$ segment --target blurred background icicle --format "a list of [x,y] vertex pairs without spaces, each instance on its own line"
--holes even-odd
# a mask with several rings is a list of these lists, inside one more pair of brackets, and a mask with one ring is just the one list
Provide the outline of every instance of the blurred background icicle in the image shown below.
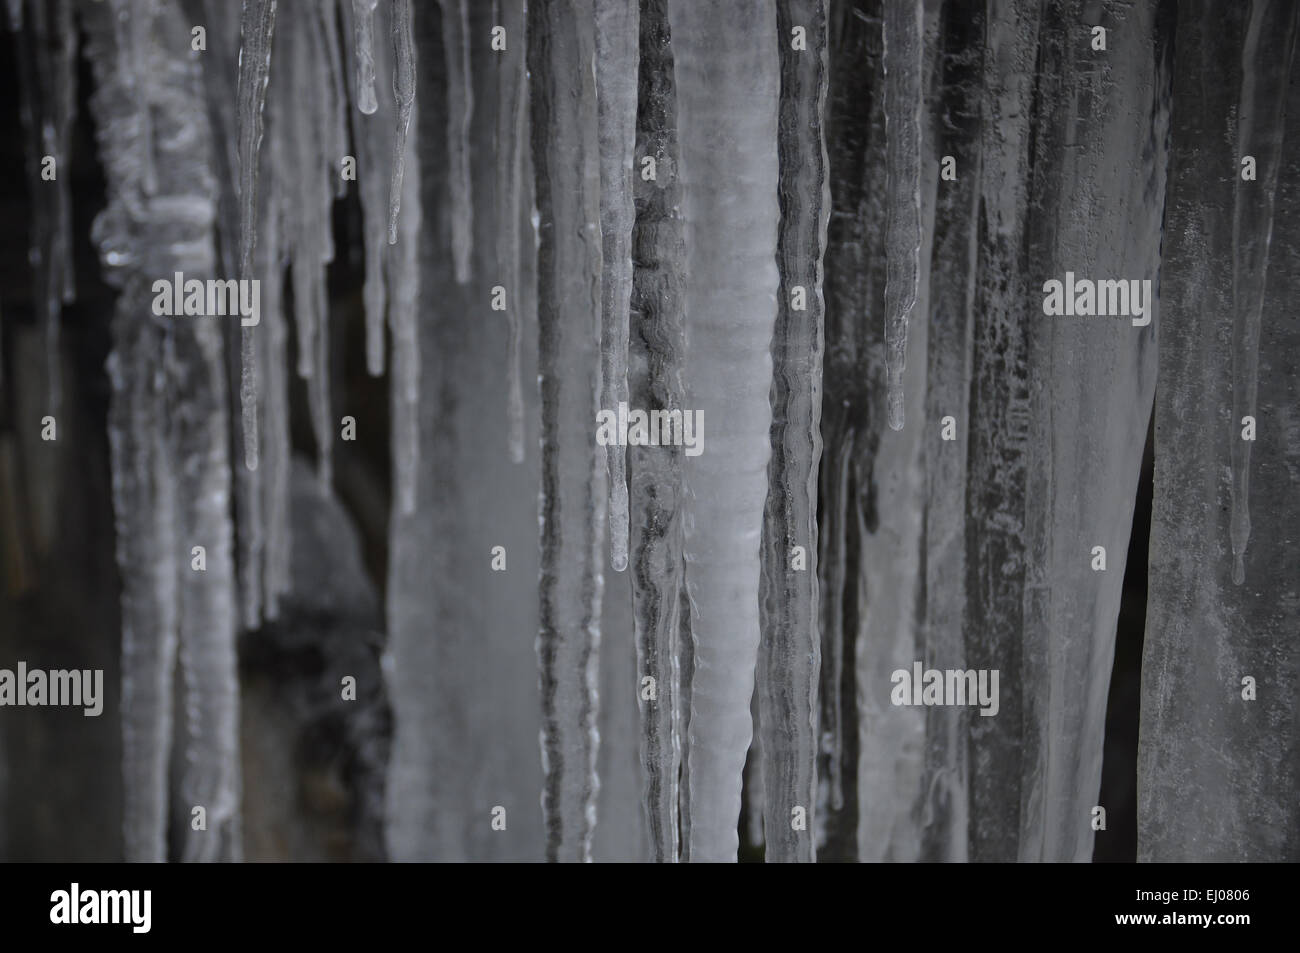
[[[1234,179],[1232,301],[1234,318],[1231,349],[1233,364],[1233,421],[1256,416],[1262,312],[1274,225],[1274,213],[1289,84],[1295,44],[1296,11],[1279,3],[1252,2],[1242,52],[1242,80],[1237,115],[1236,141],[1241,155],[1250,155],[1258,165],[1254,187],[1241,176]],[[1244,584],[1244,555],[1251,533],[1249,497],[1252,440],[1231,441],[1232,494],[1231,539],[1234,563],[1233,583]],[[1260,69],[1260,56],[1279,64],[1281,69]]]
[[46,377],[47,413],[57,415],[61,406],[62,366],[60,355],[60,330],[62,306],[75,298],[75,280],[72,256],[71,157],[71,129],[76,116],[77,37],[70,0],[16,0],[8,6],[16,60],[20,81],[20,113],[25,143],[24,153],[33,205],[28,257],[32,267],[33,299],[37,303],[44,339],[44,370]]
[[[975,259],[979,229],[980,190],[958,186],[958,179],[937,182],[929,273],[928,366],[923,427],[931,430],[925,446],[926,489],[923,555],[924,661],[926,668],[965,670],[962,617],[965,611],[967,526],[965,516],[971,350],[974,327]],[[950,157],[966,181],[979,182],[985,14],[982,5],[945,0],[940,5],[930,132],[934,138],[932,160]],[[924,770],[921,785],[921,859],[928,861],[964,861],[967,857],[967,816],[970,778],[967,752],[968,710],[954,706],[935,706],[926,711]],[[935,427],[942,428],[951,416],[954,440],[935,439]]]
[[[821,657],[817,579],[817,495],[824,340],[823,256],[830,210],[824,119],[827,83],[827,5],[825,0],[778,0],[776,7],[781,76],[778,140],[781,218],[777,251],[780,275],[773,343],[771,455],[763,532],[762,633],[757,674],[760,711],[767,862],[815,860],[816,767],[818,750],[817,691]],[[795,44],[795,27],[804,30],[804,43]]]
[[[277,0],[245,0],[241,17],[237,92],[237,130],[239,173],[239,278],[248,280],[253,274],[253,257],[257,242],[259,157],[265,121],[263,117],[271,60]],[[252,327],[242,325],[240,397],[244,459],[248,471],[258,468],[257,372],[255,346],[255,332]],[[218,24],[213,23],[214,32],[220,33]]]
[[688,405],[703,421],[699,435],[707,449],[683,462],[686,487],[685,552],[694,654],[689,732],[689,858],[693,861],[734,861],[737,853],[742,771],[752,735],[750,708],[759,639],[759,555],[769,456],[771,347],[776,310],[777,156],[769,145],[776,140],[779,86],[775,4],[734,0],[708,6],[673,0],[669,4],[676,81],[682,201],[688,267],[684,292],[686,323],[685,379]]
[[[127,587],[123,604],[123,744],[126,793],[125,849],[128,859],[167,860],[168,827],[177,833],[170,853],[183,860],[238,860],[241,856],[239,813],[238,690],[235,668],[236,595],[233,565],[226,376],[220,328],[211,322],[164,323],[150,320],[153,276],[185,272],[210,275],[215,264],[214,227],[217,186],[208,162],[210,136],[198,70],[191,59],[169,55],[169,46],[186,43],[190,30],[176,3],[162,2],[129,10],[132,54],[140,58],[133,83],[126,83],[119,67],[121,31],[108,29],[106,8],[91,9],[90,57],[98,85],[94,100],[100,147],[108,168],[110,204],[95,222],[95,237],[110,280],[121,290],[113,323],[114,349],[108,363],[115,390],[110,412],[120,573]],[[145,159],[132,149],[141,110],[151,114],[155,154]],[[171,798],[166,793],[168,760],[174,745],[178,758]],[[206,829],[193,830],[190,813],[195,806],[207,811]],[[173,697],[173,661],[179,653],[180,698]],[[153,169],[153,181],[146,184],[146,166]]]
[[[423,209],[418,243],[419,319],[413,327],[423,385],[415,411],[420,446],[435,449],[416,470],[413,514],[389,519],[386,678],[393,703],[395,732],[386,785],[385,840],[392,860],[537,860],[545,854],[538,800],[542,779],[538,745],[538,667],[531,636],[538,631],[538,459],[533,454],[520,466],[507,466],[504,440],[484,438],[485,421],[505,420],[506,394],[500,383],[500,358],[506,347],[507,329],[483,320],[477,333],[467,333],[466,315],[485,314],[495,273],[492,214],[475,217],[474,280],[461,286],[454,277],[446,155],[447,89],[440,10],[435,3],[415,8],[414,37],[422,60],[418,76],[419,117],[413,135],[420,159],[419,192]],[[491,156],[495,121],[489,112],[477,111],[470,131],[473,155]],[[488,42],[490,6],[480,4],[471,9],[471,33]],[[476,99],[490,101],[496,78],[487,69],[474,74]],[[494,170],[483,161],[470,164],[480,194],[489,194]],[[524,426],[531,440],[538,440],[537,391],[531,389]],[[519,213],[527,217],[533,205],[527,149]],[[536,366],[536,337],[526,333],[522,348],[525,367]],[[524,289],[537,279],[530,256],[524,256],[520,273]],[[505,831],[492,829],[494,808],[502,809]],[[500,545],[501,571],[492,570],[493,550]]]
[[[1139,861],[1275,861],[1300,859],[1300,801],[1295,796],[1300,760],[1300,732],[1294,694],[1299,674],[1295,641],[1300,616],[1294,529],[1300,519],[1300,433],[1296,357],[1300,343],[1292,307],[1300,284],[1300,146],[1300,99],[1293,72],[1297,9],[1291,4],[1258,2],[1225,10],[1208,2],[1180,4],[1175,45],[1171,163],[1162,278],[1162,315],[1175,332],[1161,334],[1155,418],[1155,492],[1138,758]],[[1239,546],[1246,504],[1270,515],[1251,532],[1249,550]],[[1204,83],[1208,69],[1221,73],[1219,82]],[[1233,579],[1244,562],[1244,582]]]
[[528,146],[524,135],[528,96],[528,74],[525,60],[527,12],[526,0],[507,0],[494,5],[494,24],[503,28],[506,46],[493,57],[496,75],[496,129],[494,142],[497,174],[495,183],[496,217],[496,259],[506,296],[506,317],[509,333],[506,352],[507,422],[507,439],[511,460],[521,464],[525,458],[522,373],[523,325],[525,314],[525,286],[521,279],[523,248],[521,223],[524,157]]
[[[385,340],[384,331],[386,296],[384,269],[387,223],[388,182],[376,172],[384,167],[389,147],[385,137],[395,122],[392,97],[387,93],[376,95],[374,75],[387,76],[391,74],[391,44],[374,41],[374,35],[387,36],[388,5],[375,10],[375,0],[353,0],[352,5],[343,4],[339,7],[346,24],[350,16],[356,19],[354,27],[355,44],[344,44],[351,71],[358,75],[358,107],[349,111],[352,142],[358,166],[357,193],[362,212],[365,280],[363,287],[366,367],[371,376],[383,375],[385,368]],[[370,19],[369,64],[363,64],[361,17]],[[363,77],[369,74],[369,99],[359,93],[365,88]]]

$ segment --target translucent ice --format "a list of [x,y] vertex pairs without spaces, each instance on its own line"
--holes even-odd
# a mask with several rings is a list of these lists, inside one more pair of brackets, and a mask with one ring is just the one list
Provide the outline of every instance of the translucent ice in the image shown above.
[[779,82],[775,4],[730,1],[706,5],[675,0],[669,4],[674,53],[688,277],[685,288],[687,401],[705,422],[703,452],[684,461],[687,490],[685,545],[694,652],[689,743],[689,856],[692,861],[735,861],[742,772],[752,733],[750,704],[759,638],[759,544],[767,486],[772,368],[771,343],[776,312],[777,156],[766,144],[776,140]]
[[597,673],[602,585],[600,528],[605,518],[605,466],[592,437],[599,397],[599,332],[601,257],[599,233],[600,178],[595,87],[593,9],[590,0],[573,4],[535,4],[529,11],[529,35],[549,38],[529,47],[533,149],[541,240],[538,268],[539,375],[542,425],[540,628],[537,640],[542,708],[543,813],[547,830],[548,860],[588,861],[595,819],[597,729]]
[[[817,578],[817,471],[821,450],[821,375],[825,333],[821,267],[831,203],[823,125],[827,82],[827,15],[824,0],[777,4],[778,35],[790,36],[795,25],[806,28],[808,49],[801,52],[780,44],[781,78],[780,124],[777,132],[781,172],[781,220],[777,251],[781,279],[773,343],[771,458],[763,534],[762,635],[758,672],[766,815],[766,861],[814,860],[817,738],[817,689],[821,656]],[[790,820],[795,809],[803,810],[805,826],[797,831]]]
[[[596,75],[601,169],[602,299],[601,350],[602,379],[601,408],[616,410],[627,398],[628,312],[632,278],[631,236],[634,214],[632,187],[637,93],[638,9],[624,0],[596,0]],[[618,572],[626,570],[628,560],[628,498],[625,448],[620,445],[606,446],[609,499],[610,565]]]

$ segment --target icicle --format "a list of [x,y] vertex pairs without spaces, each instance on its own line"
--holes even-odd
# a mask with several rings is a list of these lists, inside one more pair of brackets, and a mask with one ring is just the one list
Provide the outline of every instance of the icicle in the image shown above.
[[[52,117],[60,163],[70,172],[71,158],[71,133],[76,114],[77,39],[78,35],[70,0],[55,0],[53,24],[56,35],[56,48],[53,65],[53,104]],[[52,260],[57,265],[61,287],[56,287],[53,293],[61,295],[61,303],[66,304],[75,300],[75,275],[72,244],[72,228],[71,175],[66,173],[57,179],[55,230]]]
[[394,54],[393,83],[397,117],[393,149],[389,201],[388,242],[394,245],[397,240],[397,226],[403,186],[403,164],[406,154],[406,142],[416,90],[416,71],[411,0],[393,0],[391,10],[391,31]]
[[[126,846],[129,858],[163,859],[168,803],[160,788],[167,781],[174,658],[179,626],[186,729],[181,745],[176,812],[201,804],[207,811],[207,831],[184,831],[184,859],[239,859],[238,695],[234,647],[236,598],[230,521],[229,420],[221,328],[210,322],[151,318],[152,282],[159,273],[211,274],[215,261],[212,230],[216,188],[210,167],[211,139],[195,64],[187,57],[170,56],[162,39],[188,35],[178,5],[167,1],[154,6],[126,32],[140,58],[134,78],[122,72],[124,32],[107,29],[106,12],[86,7],[90,59],[98,81],[94,112],[108,180],[109,204],[92,229],[110,282],[120,288],[109,369],[115,392],[110,414],[119,563],[125,587],[123,693]],[[158,156],[147,168],[136,149],[137,115],[143,106],[155,115]],[[166,201],[136,202],[148,175]],[[195,565],[194,546],[204,546],[204,565]],[[136,246],[135,257],[120,254],[124,243]]]
[[[332,198],[343,198],[347,191],[347,182],[340,173],[339,158],[348,152],[348,101],[344,62],[339,50],[343,45],[339,30],[335,0],[324,0],[315,12],[319,28],[316,61],[322,97],[322,128],[328,131],[320,159],[324,169],[324,182],[333,186],[330,192]],[[334,258],[333,231],[330,227],[326,233],[328,238],[327,262]]]
[[[379,130],[392,128],[393,118],[392,101],[386,98],[383,103],[375,101],[369,110],[350,111],[352,135],[358,166],[358,194],[362,210],[365,271],[363,294],[366,318],[366,362],[368,372],[373,376],[383,375],[385,366],[385,343],[384,330],[386,291],[384,276],[384,250],[387,246],[388,193],[386,180],[378,173],[384,159]],[[388,46],[369,44],[371,59],[369,71],[387,74],[390,68]],[[356,47],[344,46],[350,59],[349,71],[359,72],[360,39]],[[367,28],[373,33],[377,26],[382,27],[388,10],[385,6]],[[357,8],[344,6],[345,24],[349,9],[359,16]],[[374,0],[360,0],[369,4],[373,13]]]
[[[596,69],[601,175],[602,291],[601,361],[602,375],[601,407],[617,414],[627,399],[628,312],[632,278],[630,250],[634,213],[632,189],[637,86],[638,38],[638,7],[623,0],[596,0]],[[614,571],[623,572],[628,564],[628,497],[625,448],[617,443],[606,446],[609,504],[610,563]]]
[[1281,154],[1281,130],[1286,100],[1286,82],[1294,49],[1288,42],[1283,54],[1286,66],[1280,74],[1258,69],[1259,46],[1271,4],[1258,0],[1252,4],[1241,60],[1242,82],[1238,108],[1237,155],[1252,155],[1257,163],[1259,182],[1245,182],[1240,174],[1234,177],[1233,252],[1233,322],[1232,339],[1233,370],[1231,440],[1232,506],[1230,528],[1234,584],[1245,583],[1244,553],[1252,531],[1249,508],[1251,440],[1242,439],[1239,432],[1244,416],[1255,418],[1259,371],[1259,346],[1264,295],[1274,223],[1274,205]]
[[[766,795],[763,780],[766,771],[762,740],[763,731],[757,690],[751,702],[752,738],[743,773],[742,800],[742,817],[740,843],[742,847],[750,851],[762,849],[767,860],[764,825],[766,811]],[[786,821],[792,821],[794,817],[787,817]]]
[[[222,0],[201,0],[201,15],[207,28],[208,51],[201,60],[207,109],[214,136],[214,165],[220,188],[218,199],[218,249],[221,274],[238,276],[240,235],[238,101],[239,54],[242,7]],[[232,386],[237,390],[242,369],[241,356],[235,352],[232,363],[236,370]]]
[[468,142],[474,106],[472,81],[467,0],[440,0],[442,15],[442,32],[448,81],[448,128],[446,136],[450,172],[452,247],[456,281],[461,284],[469,282],[472,262],[473,229],[472,180]]
[[752,731],[750,705],[759,640],[759,547],[769,458],[771,347],[778,276],[775,260],[778,217],[776,140],[779,79],[775,10],[773,3],[729,2],[708,5],[672,0],[669,5],[674,51],[688,271],[685,301],[688,340],[686,362],[689,411],[722,430],[721,444],[705,442],[703,452],[686,458],[687,507],[685,548],[692,615],[695,665],[690,726],[690,860],[735,861],[743,766]]
[[[190,335],[177,335],[175,363],[169,374],[177,405],[171,416],[176,422],[177,507],[180,545],[173,551],[180,562],[180,654],[187,741],[179,791],[181,804],[206,807],[208,829],[200,832],[187,827],[181,855],[185,861],[240,860],[239,805],[238,691],[234,639],[236,629],[228,457],[225,374],[220,329],[209,322],[193,322]],[[189,564],[189,541],[202,539],[206,552],[206,571],[194,572]]]
[[142,171],[140,187],[144,196],[152,196],[157,190],[156,172],[154,164],[154,138],[149,107],[143,94],[150,80],[143,70],[149,55],[149,26],[157,12],[160,0],[109,0],[118,58],[117,68],[127,86],[134,92],[136,107],[131,119],[137,126],[134,148]]
[[[937,191],[932,259],[942,265],[929,270],[928,356],[925,419],[931,427],[951,415],[958,441],[926,440],[926,498],[923,576],[926,668],[966,670],[962,625],[967,589],[966,438],[970,424],[971,338],[976,319],[974,307],[975,257],[979,232],[979,190],[954,187],[956,183],[940,180]],[[934,155],[961,156],[973,182],[980,181],[980,119],[983,84],[984,7],[950,2],[945,6],[934,109],[946,121],[935,123]],[[964,862],[967,858],[967,811],[970,785],[966,738],[969,728],[966,708],[935,705],[926,709],[926,740],[922,795],[920,860],[936,862]]]
[[[1178,8],[1173,46],[1172,132],[1159,289],[1159,371],[1154,417],[1155,473],[1137,771],[1139,862],[1247,862],[1295,860],[1300,839],[1300,763],[1294,687],[1300,680],[1300,658],[1295,651],[1300,605],[1295,556],[1300,497],[1296,492],[1296,355],[1300,353],[1300,325],[1294,318],[1294,303],[1300,292],[1300,122],[1300,87],[1293,81],[1298,9],[1294,3],[1258,3],[1222,7],[1204,2]],[[1269,514],[1250,530],[1250,574],[1245,584],[1231,582],[1226,553],[1243,521],[1234,511],[1246,504],[1245,458],[1234,446],[1256,437],[1248,492]],[[1255,433],[1240,417],[1258,413]]]
[[542,406],[541,570],[540,581],[541,624],[537,640],[542,708],[543,811],[547,832],[547,855],[550,860],[587,861],[595,822],[599,626],[603,584],[600,527],[605,517],[604,467],[593,446],[592,433],[599,397],[598,357],[601,255],[598,232],[600,183],[593,68],[593,9],[590,0],[536,4],[530,12],[529,35],[548,39],[529,48],[533,153],[542,242],[539,257],[539,372]]
[[496,54],[498,84],[496,128],[497,176],[497,260],[504,273],[504,284],[507,294],[506,316],[508,324],[507,365],[507,405],[508,449],[513,462],[522,463],[525,456],[521,358],[524,305],[520,278],[521,232],[520,228],[524,133],[527,97],[526,39],[527,3],[510,2],[492,19],[505,29],[509,44],[506,51]]
[[474,106],[471,70],[467,0],[440,0],[444,54],[447,68],[448,110],[447,141],[450,181],[452,248],[457,284],[466,284],[470,278],[473,237],[472,179],[468,143]]
[[133,77],[120,71],[121,33],[107,29],[109,14],[93,7],[87,11],[88,57],[99,81],[93,100],[100,154],[119,158],[106,164],[109,205],[97,218],[92,232],[110,285],[120,288],[112,327],[113,345],[106,366],[112,390],[108,414],[116,540],[116,557],[122,584],[122,643],[123,841],[127,861],[165,862],[169,816],[168,769],[173,723],[172,691],[178,620],[174,467],[162,421],[168,418],[165,396],[166,376],[158,364],[165,332],[157,323],[139,319],[150,311],[146,277],[122,269],[138,267],[142,250],[129,257],[121,252],[131,241],[140,208],[131,201],[144,175],[131,126],[139,109]]
[[677,638],[673,648],[672,675],[679,691],[674,718],[672,754],[674,763],[680,765],[678,781],[678,807],[680,859],[683,863],[691,860],[691,837],[692,821],[689,808],[691,797],[691,776],[689,760],[689,743],[692,714],[692,685],[695,669],[695,658],[692,623],[692,608],[686,574],[686,563],[683,534],[682,555],[682,571],[678,596],[678,621]]
[[[265,345],[259,352],[262,363],[262,409],[265,432],[265,445],[261,463],[264,519],[263,577],[264,615],[272,621],[279,617],[279,597],[290,590],[290,554],[289,489],[291,458],[286,333],[282,300],[283,278],[283,225],[277,201],[267,201],[263,212],[257,271],[261,281],[261,308]],[[276,181],[273,175],[272,195],[284,194],[288,184]],[[283,144],[273,140],[272,152],[283,149]],[[269,166],[273,170],[280,164],[273,159]]]
[[826,551],[826,584],[823,588],[826,611],[824,628],[827,635],[823,653],[827,665],[821,693],[823,717],[819,719],[823,733],[822,744],[827,763],[827,799],[830,809],[836,813],[846,808],[844,776],[846,755],[849,761],[850,787],[856,790],[856,749],[846,753],[845,728],[845,708],[856,711],[856,700],[844,698],[845,650],[844,601],[849,584],[847,570],[849,559],[848,532],[852,465],[857,435],[849,430],[840,435],[840,444],[827,455],[824,502],[828,525],[832,531],[823,545]]
[[[112,388],[108,422],[116,532],[116,556],[123,587],[121,602],[122,624],[121,704],[122,708],[123,848],[127,862],[162,862],[167,860],[168,768],[173,728],[172,686],[177,646],[177,576],[172,546],[175,535],[175,496],[161,421],[166,413],[160,390],[162,375],[156,371],[156,357],[162,338],[157,328],[139,322],[130,299],[120,297],[114,322],[115,344],[106,364]],[[147,298],[137,293],[133,305],[147,308]]]
[[886,0],[884,7],[883,58],[885,66],[885,106],[888,159],[889,200],[886,242],[888,262],[885,315],[888,418],[890,429],[899,430],[903,428],[903,382],[909,317],[916,303],[919,278],[920,215],[920,118],[923,107],[922,84],[923,51],[921,33],[923,5],[912,0]]
[[395,379],[394,386],[393,452],[396,477],[395,482],[400,512],[407,516],[415,512],[420,449],[419,442],[419,394],[420,358],[417,315],[420,298],[420,273],[417,242],[419,238],[422,215],[419,193],[418,155],[414,136],[408,141],[406,161],[412,171],[406,182],[403,200],[405,211],[399,223],[402,241],[395,254],[388,255],[388,285],[394,290],[391,305]]
[[[32,209],[30,260],[34,279],[33,298],[44,336],[48,413],[57,414],[61,403],[62,379],[59,341],[62,305],[74,299],[71,240],[70,163],[70,132],[75,110],[76,33],[69,0],[33,4],[24,32],[20,8],[14,27],[19,80],[20,116],[26,142]],[[55,179],[45,181],[45,156],[53,157]]]
[[[821,371],[824,345],[822,269],[830,207],[823,119],[827,88],[827,16],[825,0],[789,0],[777,4],[778,36],[789,37],[796,24],[806,29],[808,50],[798,51],[780,43],[781,99],[777,144],[781,168],[780,197],[782,210],[777,255],[781,276],[772,352],[773,363],[771,457],[768,467],[769,486],[763,530],[762,638],[757,677],[761,708],[763,777],[767,862],[814,860],[817,736],[817,690],[820,667],[817,571],[817,491],[820,454]],[[796,830],[791,819],[796,808],[803,813],[804,829]]]
[[[679,657],[684,581],[682,499],[682,453],[679,447],[628,447],[628,471],[631,493],[631,537],[633,618],[636,642],[638,687],[651,677],[655,688],[653,700],[639,690],[644,805],[652,858],[657,862],[677,862],[680,849],[679,814],[682,749],[683,682]],[[640,61],[635,155],[653,157],[660,172],[654,181],[634,178],[637,213],[633,233],[634,270],[631,303],[632,332],[629,338],[628,398],[635,407],[651,410],[682,409],[686,403],[681,374],[685,343],[682,303],[685,250],[679,209],[681,192],[674,171],[677,159],[674,79],[666,0],[652,0],[642,5],[640,21]]]
[[332,482],[333,430],[330,417],[329,310],[325,264],[332,259],[331,208],[334,193],[333,182],[338,173],[330,142],[333,120],[331,89],[322,72],[327,41],[320,19],[311,7],[294,5],[285,8],[283,70],[279,71],[287,81],[272,88],[277,98],[277,115],[288,117],[276,134],[287,139],[289,168],[281,174],[293,197],[285,206],[291,258],[299,375],[307,381],[309,411],[317,449],[318,473],[323,489]]
[[374,15],[378,0],[351,0],[354,22],[354,54],[356,85],[356,104],[361,113],[371,115],[378,110],[375,83]]
[[[1025,501],[1029,431],[1028,340],[1032,295],[1026,288],[1025,248],[1029,195],[1035,65],[1038,59],[1041,6],[1034,0],[999,0],[988,8],[984,61],[984,114],[981,138],[981,209],[971,370],[967,498],[967,600],[964,642],[966,667],[977,670],[1021,671],[1025,605],[1026,539]],[[1021,775],[1019,761],[1024,745],[1020,693],[1004,693],[998,718],[970,717],[967,742],[970,765],[968,856],[972,862],[1016,860],[1019,845],[1005,833],[1018,825]]]
[[[240,204],[240,255],[239,272],[241,280],[252,279],[252,258],[256,244],[257,200],[259,153],[263,132],[263,112],[269,75],[276,7],[276,0],[244,0],[241,22],[241,43],[237,99],[237,114],[240,172],[239,198]],[[248,470],[257,470],[258,462],[257,380],[254,327],[241,325],[241,366],[240,397],[245,464]]]

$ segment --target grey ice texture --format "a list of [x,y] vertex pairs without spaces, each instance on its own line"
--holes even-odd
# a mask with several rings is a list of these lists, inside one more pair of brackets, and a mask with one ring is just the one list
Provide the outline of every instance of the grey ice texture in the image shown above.
[[[1297,13],[1289,3],[1148,5],[1078,0],[717,0],[496,0],[246,0],[241,7],[211,0],[8,3],[9,27],[43,39],[19,58],[26,153],[68,161],[79,37],[92,68],[92,121],[109,199],[90,236],[111,287],[108,440],[121,602],[123,851],[128,860],[239,860],[242,842],[237,636],[278,620],[305,557],[291,549],[290,362],[303,380],[322,508],[334,512],[338,371],[330,351],[328,267],[352,249],[334,248],[333,216],[346,189],[359,200],[366,372],[388,376],[391,480],[383,672],[394,724],[383,789],[368,792],[391,860],[733,861],[761,846],[767,860],[1089,861],[1110,683],[1136,487],[1154,414],[1155,485],[1138,762],[1140,860],[1281,860],[1299,856],[1296,714],[1297,336],[1288,309],[1300,271],[1292,77]],[[33,203],[33,265],[49,412],[59,404],[60,310],[73,296],[71,198],[63,175]],[[254,329],[154,318],[150,282],[177,271],[259,278],[263,321]],[[1150,281],[1157,292],[1149,327],[1109,318],[1042,315],[1041,283],[1064,274]],[[941,669],[999,669],[1000,713],[891,705],[890,674],[918,662]],[[595,445],[595,413],[625,401],[635,408],[703,411],[705,451]],[[183,57],[196,15],[206,18],[210,51]],[[191,831],[189,810],[206,806],[208,832]],[[496,284],[506,289],[504,316],[486,305]]]

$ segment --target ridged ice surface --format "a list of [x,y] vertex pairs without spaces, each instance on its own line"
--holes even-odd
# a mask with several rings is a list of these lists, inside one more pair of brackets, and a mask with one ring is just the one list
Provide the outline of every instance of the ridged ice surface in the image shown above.
[[548,860],[589,861],[596,816],[597,674],[603,577],[600,552],[605,511],[605,465],[592,437],[598,403],[601,264],[599,204],[600,182],[595,77],[591,67],[594,48],[593,10],[591,1],[536,3],[529,10],[529,60],[532,139],[541,240],[538,263],[539,380],[542,422],[540,621],[537,642],[542,710],[543,813],[546,827]]
[[[243,6],[237,96],[237,123],[239,174],[239,277],[244,280],[252,276],[253,255],[257,242],[259,153],[263,136],[263,115],[271,60],[277,0],[246,0]],[[257,368],[253,327],[243,327],[241,331],[241,371],[240,394],[245,465],[250,470],[257,470],[259,453],[257,414]]]
[[[769,862],[815,860],[816,761],[818,752],[817,691],[821,655],[817,577],[817,486],[821,441],[820,425],[824,339],[823,256],[830,209],[824,117],[828,70],[826,51],[827,11],[823,0],[777,4],[778,35],[789,38],[796,24],[808,30],[808,50],[796,50],[786,41],[780,45],[781,91],[778,137],[781,221],[777,249],[780,278],[772,351],[773,366],[771,448],[763,541],[762,636],[757,673],[762,747],[762,784],[766,814],[765,858]],[[791,813],[803,809],[805,829],[795,830]],[[795,307],[795,288],[803,298]]]
[[[633,195],[634,138],[637,107],[638,8],[620,0],[595,0],[596,36],[595,58],[598,111],[601,187],[602,282],[601,361],[602,378],[601,408],[617,410],[620,402],[627,402],[628,313],[632,284],[631,240],[634,214]],[[625,447],[609,445],[607,452],[608,511],[610,542],[610,566],[621,573],[628,565],[628,497]]]
[[769,454],[771,347],[776,310],[777,162],[775,151],[750,149],[748,143],[776,140],[779,76],[774,3],[728,2],[706,6],[678,0],[669,4],[677,90],[682,202],[689,269],[685,288],[687,409],[702,415],[702,453],[683,462],[687,493],[684,545],[694,651],[689,737],[689,860],[735,861],[742,772],[752,733],[750,706],[759,639],[759,553]]
[[[654,699],[639,690],[642,793],[652,859],[657,862],[677,862],[682,846],[680,811],[684,806],[680,776],[683,758],[689,655],[684,653],[691,629],[683,627],[684,599],[682,450],[675,447],[628,447],[627,456],[631,506],[630,564],[639,687],[647,677],[655,681]],[[677,174],[676,98],[666,0],[643,4],[640,27],[639,100],[635,154],[656,159],[657,177],[652,181],[635,177],[636,217],[632,249],[635,267],[631,301],[628,379],[629,398],[633,406],[654,410],[680,409],[685,405],[683,374],[685,338],[682,278],[685,250]]]

